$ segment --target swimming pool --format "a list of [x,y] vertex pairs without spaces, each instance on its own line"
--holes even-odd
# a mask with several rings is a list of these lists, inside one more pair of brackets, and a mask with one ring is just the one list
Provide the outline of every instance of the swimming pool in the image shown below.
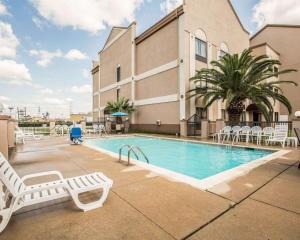
[[[120,137],[100,139],[88,140],[87,145],[93,148],[107,151],[113,153],[118,154],[121,146],[126,144],[139,146],[148,158],[150,164],[170,171],[201,180],[217,175],[221,173],[238,167],[256,160],[271,156],[275,151],[234,147],[229,147],[218,145],[207,144],[184,141],[169,140],[157,138],[135,136],[133,137]],[[146,161],[140,154],[138,161]],[[123,155],[127,155],[127,151],[123,151]],[[130,155],[135,159],[134,154]]]

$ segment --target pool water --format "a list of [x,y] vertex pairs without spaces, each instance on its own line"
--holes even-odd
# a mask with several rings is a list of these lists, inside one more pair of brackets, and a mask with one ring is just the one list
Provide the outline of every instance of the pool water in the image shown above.
[[[121,137],[119,138],[112,138],[88,140],[87,144],[91,146],[109,151],[118,154],[121,146],[126,144],[139,146],[148,158],[150,164],[192,177],[199,179],[203,179],[252,161],[264,157],[273,153],[273,151],[252,149],[235,147],[229,148],[225,146],[179,141],[161,139],[157,138],[143,137]],[[136,151],[139,156],[139,161],[146,161],[141,154]],[[124,147],[123,155],[127,155],[127,151]],[[130,157],[135,158],[133,153]]]

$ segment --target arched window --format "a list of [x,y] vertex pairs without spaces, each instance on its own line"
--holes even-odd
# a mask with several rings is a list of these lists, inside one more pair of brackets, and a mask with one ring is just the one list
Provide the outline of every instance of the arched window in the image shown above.
[[200,29],[197,29],[195,33],[195,54],[196,60],[201,61],[207,63],[207,40],[206,35],[204,31]]
[[229,53],[228,47],[226,43],[221,43],[219,54],[219,56],[220,58],[224,56]]

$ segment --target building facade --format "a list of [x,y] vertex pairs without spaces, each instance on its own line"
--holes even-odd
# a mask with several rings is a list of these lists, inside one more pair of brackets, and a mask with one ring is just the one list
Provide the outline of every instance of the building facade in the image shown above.
[[287,96],[292,106],[292,113],[293,114],[289,115],[287,110],[282,104],[278,104],[277,109],[279,117],[278,116],[279,120],[284,121],[290,120],[293,118],[296,111],[300,111],[300,42],[300,26],[290,25],[266,25],[252,37],[251,36],[250,42],[251,48],[255,51],[261,53],[267,53],[267,55],[273,57],[271,58],[279,59],[282,65],[278,67],[278,71],[285,69],[294,69],[298,71],[279,76],[281,80],[293,81],[299,84],[297,87],[291,85],[282,85],[282,89],[285,96]]
[[205,112],[202,103],[194,99],[187,99],[187,91],[194,85],[189,80],[199,69],[210,67],[210,62],[217,59],[225,53],[239,53],[249,47],[249,35],[242,25],[230,2],[226,0],[185,0],[183,4],[137,37],[135,21],[127,27],[113,27],[111,32],[103,48],[98,54],[99,60],[93,62],[93,121],[98,121],[104,117],[104,109],[108,101],[114,101],[121,97],[125,97],[131,100],[137,109],[131,118],[131,127],[136,130],[186,134],[186,121],[196,113],[212,121],[224,117],[225,107],[222,102],[215,103]]

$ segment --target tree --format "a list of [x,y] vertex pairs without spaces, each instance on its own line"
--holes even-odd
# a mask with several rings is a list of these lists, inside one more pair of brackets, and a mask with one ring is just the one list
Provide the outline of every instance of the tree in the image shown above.
[[212,69],[203,69],[197,72],[195,76],[190,80],[194,82],[196,87],[188,92],[190,98],[194,97],[202,99],[206,109],[218,100],[226,101],[226,109],[229,115],[230,122],[238,122],[242,113],[245,109],[245,100],[250,100],[255,103],[267,121],[270,121],[270,112],[273,112],[273,106],[276,100],[282,103],[288,110],[291,115],[292,108],[290,103],[286,96],[284,96],[280,85],[285,84],[291,84],[297,86],[296,82],[290,81],[278,80],[277,77],[280,75],[296,71],[295,69],[290,69],[279,71],[273,71],[281,65],[280,61],[271,59],[265,55],[254,57],[251,50],[247,49],[240,54],[227,54],[218,61],[211,61]]
[[106,105],[105,110],[106,111],[110,112],[111,114],[117,112],[124,112],[129,114],[135,111],[134,105],[129,102],[129,99],[123,97],[114,102],[109,101]]

